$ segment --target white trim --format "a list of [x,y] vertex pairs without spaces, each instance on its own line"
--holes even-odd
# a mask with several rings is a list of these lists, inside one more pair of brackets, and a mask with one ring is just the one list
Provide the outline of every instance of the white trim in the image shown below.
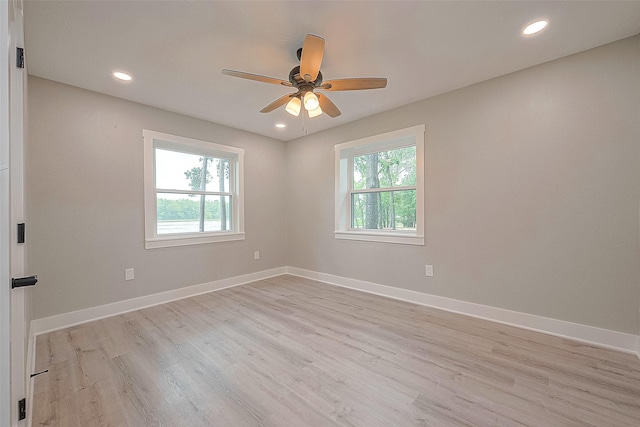
[[286,267],[286,273],[334,285],[422,305],[478,318],[582,342],[597,346],[634,354],[640,356],[640,336],[606,329],[524,313],[443,297],[389,286],[312,271],[294,267]]
[[[336,239],[415,245],[424,245],[424,209],[424,166],[425,124],[419,125],[335,145],[335,228],[334,235]],[[414,188],[416,192],[416,231],[400,230],[363,230],[351,228],[351,194],[375,192],[401,191]],[[375,152],[406,147],[416,145],[416,186],[388,187],[377,189],[353,190],[352,176],[353,162],[353,157]]]
[[[24,223],[24,153],[26,69],[18,68],[15,54],[17,47],[24,47],[24,25],[23,6],[21,1],[13,1],[10,6],[10,11],[13,17],[9,22],[10,40],[9,82],[10,114],[9,130],[10,134],[10,220],[10,273],[12,277],[20,277],[25,275],[25,244],[17,244],[17,228],[15,224]],[[11,399],[12,403],[11,414],[11,426],[23,426],[26,424],[18,419],[18,412],[14,406],[16,401],[26,397],[27,378],[25,349],[28,332],[26,328],[25,293],[30,291],[24,288],[11,290],[11,319],[10,323],[11,331]]]
[[11,354],[10,303],[11,299],[10,286],[10,223],[9,219],[10,211],[10,182],[9,178],[10,134],[8,125],[10,121],[10,95],[9,65],[10,59],[9,2],[0,2],[0,163],[2,167],[0,171],[0,425],[5,426],[11,425],[11,416],[13,397],[11,393]]
[[640,335],[631,334],[534,315],[443,297],[314,271],[287,266],[262,271],[150,295],[39,319],[32,320],[29,339],[28,364],[33,372],[35,360],[35,337],[41,334],[140,309],[215,291],[242,285],[284,274],[289,274],[323,282],[329,284],[457,313],[587,343],[628,353],[637,354],[640,358]]
[[[405,140],[421,133],[424,134],[425,130],[425,124],[415,126],[388,132],[351,141],[338,144],[335,145],[335,151],[341,151],[345,149],[351,149],[354,153],[359,155],[383,150],[395,147],[397,146],[397,141]],[[368,147],[361,148],[359,147],[367,145]],[[407,145],[413,145],[413,143]]]
[[191,235],[187,236],[178,234],[174,235],[167,235],[162,237],[146,239],[145,244],[145,249],[150,249],[170,247],[182,246],[230,241],[243,240],[245,239],[245,233],[236,233],[230,232],[228,233],[222,233],[211,235],[193,236]]
[[143,129],[143,138],[150,140],[155,140],[155,147],[169,150],[173,150],[177,152],[185,152],[198,155],[205,153],[210,154],[215,157],[228,158],[230,153],[238,155],[244,155],[244,149],[190,138]]
[[34,336],[92,321],[173,301],[237,286],[264,279],[281,275],[286,273],[286,266],[233,277],[159,293],[121,301],[39,319],[31,320],[31,328]]
[[399,232],[395,234],[380,232],[377,233],[370,230],[362,231],[350,230],[348,231],[335,231],[334,235],[336,239],[351,240],[376,242],[424,246],[425,242],[424,236],[418,236],[410,234],[404,235],[400,234]]
[[[245,240],[244,225],[244,148],[229,146],[143,129],[144,159],[144,194],[145,234],[145,249],[149,249],[242,240]],[[232,230],[224,231],[186,233],[182,234],[157,234],[157,192],[164,192],[204,194],[231,194],[231,222]],[[201,155],[204,154],[229,160],[230,174],[229,178],[230,192],[175,191],[171,189],[156,189],[154,167],[155,148],[159,148],[181,152]]]

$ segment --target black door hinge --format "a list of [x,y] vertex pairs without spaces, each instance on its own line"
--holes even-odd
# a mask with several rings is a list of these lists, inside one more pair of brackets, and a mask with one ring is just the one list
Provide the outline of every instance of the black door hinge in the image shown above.
[[18,401],[18,412],[19,410],[18,417],[18,421],[26,419],[26,398],[24,398]]
[[20,68],[24,68],[24,48],[18,47],[17,48],[17,67]]
[[17,243],[25,243],[25,223],[20,223],[18,224],[17,225]]

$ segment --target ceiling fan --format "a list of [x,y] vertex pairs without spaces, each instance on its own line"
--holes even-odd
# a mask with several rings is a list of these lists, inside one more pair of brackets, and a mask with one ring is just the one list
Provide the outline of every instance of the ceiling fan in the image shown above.
[[281,106],[286,104],[286,111],[295,116],[299,116],[302,105],[310,117],[316,117],[324,112],[332,118],[338,117],[341,113],[337,106],[324,94],[313,92],[317,90],[335,91],[359,90],[385,88],[387,84],[387,78],[349,78],[324,81],[320,69],[324,52],[325,40],[318,36],[308,34],[305,38],[303,47],[297,50],[297,56],[300,61],[300,65],[295,67],[290,71],[288,81],[261,75],[226,69],[222,69],[222,74],[261,82],[280,85],[295,88],[296,92],[282,96],[259,111],[266,114]]

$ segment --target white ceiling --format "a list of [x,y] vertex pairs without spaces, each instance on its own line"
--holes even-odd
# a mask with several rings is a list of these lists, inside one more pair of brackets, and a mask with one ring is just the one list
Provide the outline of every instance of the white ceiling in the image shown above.
[[[640,33],[640,1],[489,2],[481,1],[404,2],[282,1],[271,2],[215,1],[26,1],[25,10],[27,68],[30,74],[283,140],[289,140],[452,90]],[[308,32],[327,39],[322,69],[325,80],[350,77],[388,77],[388,88],[377,90],[327,93],[343,113],[335,120],[325,115],[312,119],[294,118],[281,109],[262,115],[258,110],[292,89],[221,75],[221,68],[229,68],[288,80],[289,70],[299,64],[295,54]],[[524,25],[539,18],[549,18],[550,26],[537,36],[524,37],[520,33]],[[134,80],[128,83],[117,82],[110,74],[114,69],[132,73]],[[287,123],[285,130],[274,128],[276,122]]]

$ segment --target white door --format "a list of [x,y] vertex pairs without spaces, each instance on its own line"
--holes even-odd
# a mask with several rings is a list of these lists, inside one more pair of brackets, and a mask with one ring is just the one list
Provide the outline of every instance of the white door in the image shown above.
[[[7,399],[4,394],[0,408],[0,426],[20,426],[25,422],[19,422],[18,401],[26,397],[25,341],[26,343],[25,289],[10,290],[10,278],[24,276],[24,244],[17,244],[17,224],[24,222],[23,193],[23,136],[24,122],[23,118],[24,98],[24,70],[17,66],[17,47],[24,47],[22,1],[1,1],[2,47],[2,110],[2,161],[0,200],[3,209],[0,214],[2,233],[0,238],[2,250],[0,256],[2,290],[1,295],[2,321],[3,325],[9,325],[9,331],[3,330],[0,334],[0,344],[3,348],[2,353],[5,358],[7,343],[10,366],[9,375],[10,382]],[[6,373],[2,372],[2,385],[5,389]],[[5,313],[8,305],[9,312]]]

